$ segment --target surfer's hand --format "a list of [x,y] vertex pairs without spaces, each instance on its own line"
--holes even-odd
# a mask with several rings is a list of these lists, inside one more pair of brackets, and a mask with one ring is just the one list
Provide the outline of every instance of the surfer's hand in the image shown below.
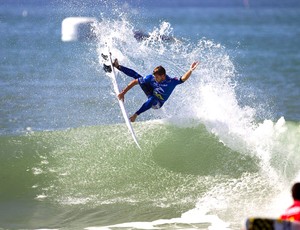
[[136,113],[129,118],[131,122],[135,122],[136,119],[138,115]]
[[123,90],[119,95],[118,93],[118,99],[123,101],[124,103],[124,99],[125,93]]
[[199,64],[199,61],[195,61],[195,63],[194,61],[190,67],[190,70],[193,71],[196,69]]

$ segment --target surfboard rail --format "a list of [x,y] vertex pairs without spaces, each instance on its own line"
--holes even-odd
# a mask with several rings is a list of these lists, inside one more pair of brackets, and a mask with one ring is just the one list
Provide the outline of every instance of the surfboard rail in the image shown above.
[[121,100],[119,100],[118,96],[120,92],[118,84],[116,78],[116,74],[115,70],[113,66],[112,56],[111,55],[110,48],[107,44],[107,48],[108,62],[109,60],[108,64],[110,65],[112,71],[109,73],[111,77],[112,82],[115,94],[119,103],[119,108],[120,106],[121,111],[127,127],[135,143],[140,150],[141,148],[139,144],[134,130],[132,126],[125,108],[124,102]]

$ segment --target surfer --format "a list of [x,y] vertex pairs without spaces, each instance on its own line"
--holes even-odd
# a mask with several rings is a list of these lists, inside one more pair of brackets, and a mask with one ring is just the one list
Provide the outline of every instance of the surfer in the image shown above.
[[280,219],[285,220],[296,221],[300,221],[300,183],[298,182],[293,185],[291,190],[294,203],[287,209],[283,215],[281,215]]
[[153,71],[153,74],[148,75],[144,77],[139,74],[133,70],[126,67],[120,65],[117,59],[115,59],[113,65],[116,68],[128,76],[129,76],[135,79],[129,83],[122,91],[118,96],[119,100],[123,100],[126,93],[133,87],[138,84],[139,84],[142,89],[148,98],[148,99],[141,107],[137,112],[130,117],[130,121],[133,122],[136,120],[137,116],[151,108],[158,109],[162,107],[169,97],[177,85],[181,84],[187,80],[191,76],[192,72],[196,69],[200,62],[193,62],[191,65],[189,70],[180,78],[172,78],[167,75],[164,67],[160,66],[156,67]]

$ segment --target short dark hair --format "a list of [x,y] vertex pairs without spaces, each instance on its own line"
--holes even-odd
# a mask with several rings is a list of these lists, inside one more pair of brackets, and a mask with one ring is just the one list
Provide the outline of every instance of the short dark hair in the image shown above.
[[165,75],[166,74],[166,70],[163,68],[165,67],[160,66],[156,67],[153,71],[153,75],[157,74],[160,75]]
[[296,200],[300,201],[300,183],[298,182],[299,183],[295,183],[292,187],[292,196],[294,200]]

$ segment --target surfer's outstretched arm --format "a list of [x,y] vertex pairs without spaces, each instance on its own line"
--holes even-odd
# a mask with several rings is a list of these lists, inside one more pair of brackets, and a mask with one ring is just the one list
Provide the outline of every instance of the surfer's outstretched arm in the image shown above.
[[118,95],[118,99],[121,100],[125,101],[124,100],[124,97],[127,92],[136,85],[138,84],[138,80],[136,79],[132,81],[122,90],[122,92]]
[[187,80],[188,80],[188,79],[191,75],[194,70],[196,69],[199,64],[199,62],[193,62],[191,66],[190,65],[190,69],[181,77],[181,79],[183,82]]

